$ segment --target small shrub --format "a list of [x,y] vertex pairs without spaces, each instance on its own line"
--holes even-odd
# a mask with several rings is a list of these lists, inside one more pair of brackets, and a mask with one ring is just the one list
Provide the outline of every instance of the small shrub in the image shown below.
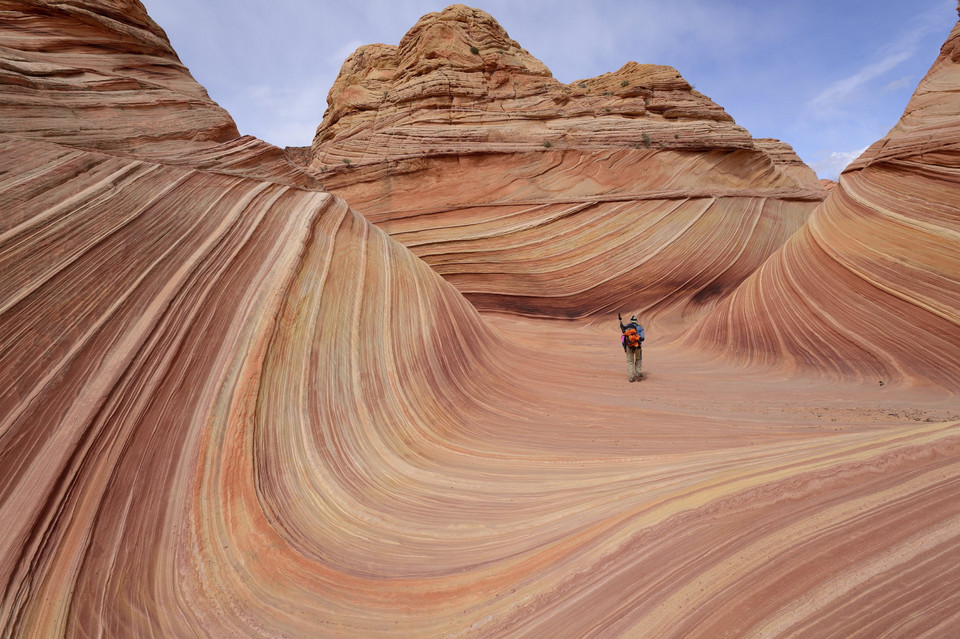
[[607,107],[606,109],[605,107],[605,112],[609,113],[611,112],[611,108]]
[[649,135],[643,132],[642,136],[643,146],[648,148],[649,147],[651,143],[651,139]]
[[587,85],[583,82],[581,82],[577,85],[581,88],[587,88]]
[[478,55],[479,53],[479,49],[475,46],[471,46],[470,48],[470,52],[475,55]]
[[629,85],[629,81],[627,80],[623,80],[620,84],[621,87],[626,87]]
[[348,158],[342,158],[342,162],[343,164],[348,166],[351,165],[351,160]]
[[649,106],[650,100],[649,98],[644,98],[644,104],[645,106]]
[[550,141],[545,141],[542,145],[546,148],[551,148],[552,146],[552,142]]
[[677,140],[679,139],[679,136],[676,132],[674,135],[674,139]]
[[612,95],[612,92],[608,91],[604,91],[602,94],[602,95],[607,96]]

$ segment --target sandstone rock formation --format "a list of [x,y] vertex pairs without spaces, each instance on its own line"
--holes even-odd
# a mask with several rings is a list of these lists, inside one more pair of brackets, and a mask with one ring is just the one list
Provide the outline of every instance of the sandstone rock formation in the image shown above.
[[826,195],[815,175],[784,142],[754,139],[720,107],[690,86],[672,67],[629,63],[616,72],[563,86],[546,67],[512,39],[488,13],[455,4],[441,12],[424,16],[396,46],[363,46],[347,59],[329,97],[329,106],[313,144],[314,169],[321,172],[325,186],[407,246],[450,281],[478,308],[539,316],[600,317],[620,309],[637,309],[646,319],[662,326],[687,322],[729,292],[790,236]]
[[[625,383],[613,336],[573,323],[481,314],[423,261],[285,160],[279,148],[229,134],[230,119],[202,95],[136,0],[0,1],[0,100],[16,117],[0,119],[0,585],[0,637],[217,637],[653,636],[657,637],[954,635],[960,632],[960,404],[941,388],[887,388],[758,374],[650,338],[651,377],[639,386]],[[743,162],[765,166],[773,183],[788,179],[766,154],[748,149],[691,157],[688,175],[730,167],[699,188],[717,188]],[[123,108],[95,109],[118,98],[110,89],[145,64],[168,70],[149,90],[127,92]],[[69,97],[73,114],[44,115]],[[545,325],[563,347],[542,348]],[[188,110],[173,94],[199,96]],[[122,80],[100,82],[107,68]]]
[[832,180],[828,179],[821,179],[820,182],[824,189],[830,192],[836,189],[838,183]]
[[956,174],[960,165],[960,101],[956,88],[960,70],[960,30],[953,30],[939,56],[910,101],[900,122],[845,170],[835,191],[781,251],[692,332],[691,339],[701,348],[729,355],[746,362],[784,365],[827,374],[860,377],[867,380],[927,380],[956,389],[960,388],[960,223]]
[[316,188],[320,184],[305,172],[292,167],[281,150],[249,136],[241,137],[230,115],[212,101],[177,58],[161,28],[149,17],[141,5],[123,0],[74,0],[67,2],[22,1],[0,2],[5,21],[0,33],[0,82],[4,88],[0,100],[0,133],[90,150],[107,151],[116,156],[201,168],[226,174],[255,176],[286,184]]

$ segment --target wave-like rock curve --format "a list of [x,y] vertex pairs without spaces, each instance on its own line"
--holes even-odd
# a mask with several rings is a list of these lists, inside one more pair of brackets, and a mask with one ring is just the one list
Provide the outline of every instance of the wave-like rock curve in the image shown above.
[[959,69],[960,29],[955,28],[909,103],[900,122],[845,170],[830,197],[817,209],[798,234],[735,293],[693,329],[687,339],[697,348],[756,364],[775,365],[883,383],[924,380],[960,390],[960,232],[957,185],[960,162],[960,100],[955,89]]
[[[637,394],[622,378],[615,340],[572,323],[483,317],[429,266],[258,140],[178,141],[174,127],[161,134],[164,144],[124,147],[113,132],[138,125],[136,110],[114,112],[101,145],[62,130],[37,135],[0,121],[0,298],[0,637],[219,637],[654,636],[658,637],[950,635],[959,631],[960,425],[955,404],[938,394],[898,396],[895,417],[888,397],[863,410],[865,390],[797,378],[788,384],[652,345],[653,375]],[[145,14],[137,2],[2,3],[5,19],[31,22],[44,35],[76,28],[75,10],[85,10],[84,35],[123,60],[140,36],[111,21]],[[37,97],[64,87],[33,77]],[[827,394],[831,401],[812,407],[809,398]],[[18,108],[42,109],[33,98]],[[554,347],[542,343],[547,324]]]
[[312,165],[327,187],[412,250],[457,287],[476,307],[531,316],[602,317],[619,310],[639,313],[647,323],[684,326],[732,290],[795,231],[827,193],[787,144],[772,139],[755,140],[712,100],[695,90],[671,67],[629,63],[616,72],[564,86],[484,12],[456,5],[422,18],[396,46],[364,46],[347,59],[328,99],[330,105],[314,140]]

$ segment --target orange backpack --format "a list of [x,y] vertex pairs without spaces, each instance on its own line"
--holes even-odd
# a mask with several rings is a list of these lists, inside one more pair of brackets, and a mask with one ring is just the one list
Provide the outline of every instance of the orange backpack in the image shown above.
[[629,347],[635,349],[640,347],[640,337],[635,328],[631,327],[625,331],[623,341],[624,347]]

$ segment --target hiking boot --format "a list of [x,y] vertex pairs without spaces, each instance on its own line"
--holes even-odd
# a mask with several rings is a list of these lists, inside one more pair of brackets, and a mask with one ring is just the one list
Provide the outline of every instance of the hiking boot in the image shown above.
[[630,381],[631,383],[635,381],[635,378],[634,377],[630,377],[629,379],[629,383]]

